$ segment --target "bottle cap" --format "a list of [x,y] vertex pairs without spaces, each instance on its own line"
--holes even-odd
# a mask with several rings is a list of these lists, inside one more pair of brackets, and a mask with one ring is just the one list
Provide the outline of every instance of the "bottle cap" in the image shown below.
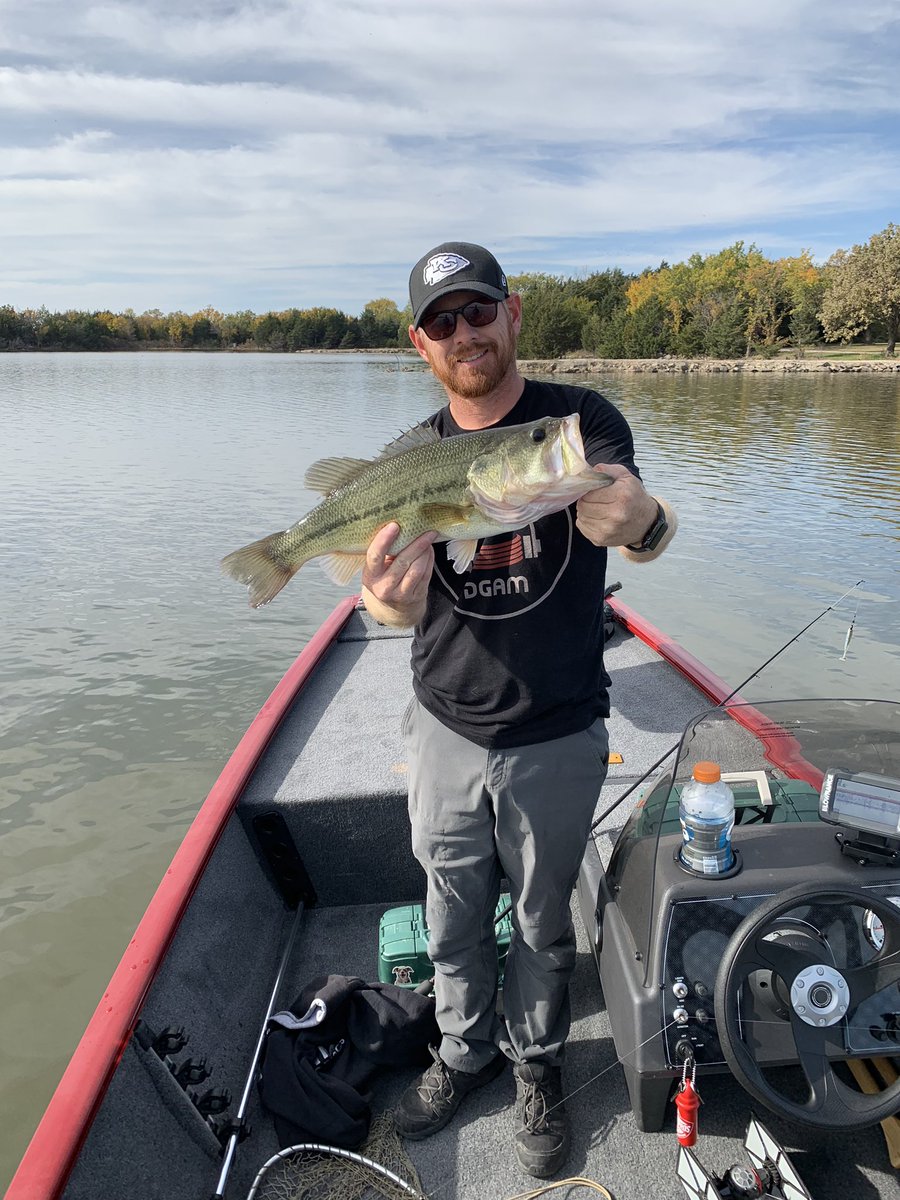
[[710,761],[701,761],[696,763],[693,769],[693,779],[699,782],[711,784],[720,781],[721,773],[719,765]]

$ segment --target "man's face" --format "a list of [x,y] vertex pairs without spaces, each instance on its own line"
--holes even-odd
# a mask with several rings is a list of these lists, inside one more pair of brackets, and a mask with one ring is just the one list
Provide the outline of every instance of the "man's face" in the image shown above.
[[[515,362],[517,338],[521,322],[521,304],[519,295],[512,295],[504,302],[499,302],[496,321],[480,328],[471,328],[459,313],[454,333],[446,339],[438,341],[431,340],[422,328],[416,329],[410,326],[409,335],[421,356],[426,360],[437,378],[450,392],[468,399],[475,399],[489,394],[499,385]],[[481,294],[471,291],[459,291],[440,298],[429,307],[428,314],[458,308],[471,301],[486,300]]]

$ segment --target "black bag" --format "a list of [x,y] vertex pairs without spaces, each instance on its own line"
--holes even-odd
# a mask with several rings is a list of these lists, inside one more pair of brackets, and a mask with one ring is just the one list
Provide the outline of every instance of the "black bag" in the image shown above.
[[365,1140],[372,1116],[365,1087],[380,1069],[424,1065],[431,1061],[427,1048],[439,1040],[433,998],[388,983],[367,983],[360,978],[330,975],[310,981],[286,1012],[274,1014],[270,1020],[259,1084],[262,1106],[272,1113],[281,1148],[304,1142],[320,1142],[348,1149],[356,1148]]

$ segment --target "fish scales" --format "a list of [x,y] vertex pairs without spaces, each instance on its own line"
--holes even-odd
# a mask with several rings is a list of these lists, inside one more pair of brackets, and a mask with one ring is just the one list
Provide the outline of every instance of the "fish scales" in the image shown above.
[[306,483],[326,493],[323,501],[293,526],[227,555],[222,564],[226,573],[249,586],[252,607],[267,603],[306,561],[318,557],[333,580],[345,585],[364,564],[366,549],[377,531],[393,520],[401,527],[389,551],[395,555],[422,533],[433,531],[445,542],[457,572],[465,571],[473,560],[479,539],[520,528],[548,512],[557,511],[588,491],[607,485],[612,479],[592,471],[585,460],[577,413],[564,418],[546,418],[526,425],[485,429],[443,439],[429,426],[418,426],[387,447],[381,456],[369,462],[353,459],[325,459],[311,466]]

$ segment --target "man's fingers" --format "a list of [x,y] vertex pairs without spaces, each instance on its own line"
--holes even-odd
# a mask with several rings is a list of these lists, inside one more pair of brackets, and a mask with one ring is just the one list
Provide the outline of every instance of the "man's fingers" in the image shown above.
[[395,556],[390,555],[390,549],[400,530],[398,522],[391,522],[380,530],[373,538],[366,552],[366,567],[363,579],[367,586],[379,579],[385,578],[395,586],[404,579],[405,575],[422,560],[421,567],[414,575],[414,581],[426,573],[430,574],[433,563],[433,552],[431,548],[438,533],[432,531],[422,534]]
[[[430,546],[426,545],[422,553],[418,554],[408,566],[401,564],[396,586],[398,592],[402,595],[410,595],[416,593],[422,588],[423,584],[427,587],[427,583],[430,578],[434,562],[434,556]],[[399,555],[389,570],[393,573],[400,561]]]
[[373,571],[384,565],[384,560],[388,553],[389,549],[400,530],[398,522],[391,522],[376,533],[369,545],[366,555],[367,564]]
[[417,538],[395,556],[388,569],[391,574],[397,577],[402,578],[409,573],[415,572],[418,579],[427,569],[429,573],[433,562],[433,554],[432,545],[437,534],[429,532]]
[[417,538],[406,547],[402,552],[403,557],[409,562],[420,556],[433,545],[438,535],[436,531],[428,531]]
[[615,479],[623,478],[627,476],[634,477],[632,472],[621,464],[593,464],[592,468],[595,472],[604,473]]

